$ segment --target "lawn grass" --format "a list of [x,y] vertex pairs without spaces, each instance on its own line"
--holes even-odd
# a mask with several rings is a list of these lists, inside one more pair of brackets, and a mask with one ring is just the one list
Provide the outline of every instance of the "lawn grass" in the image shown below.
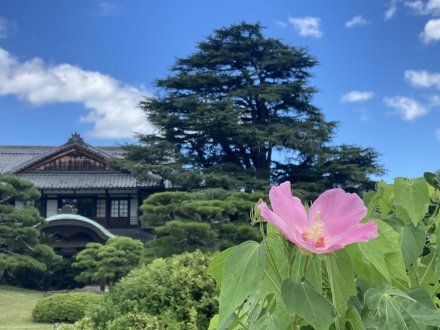
[[28,290],[4,285],[0,285],[0,329],[3,330],[9,329],[24,330],[26,329],[31,330],[35,329],[44,330],[53,330],[54,326],[51,324],[37,323],[32,320],[31,312],[37,301],[43,298],[43,293],[39,291]]

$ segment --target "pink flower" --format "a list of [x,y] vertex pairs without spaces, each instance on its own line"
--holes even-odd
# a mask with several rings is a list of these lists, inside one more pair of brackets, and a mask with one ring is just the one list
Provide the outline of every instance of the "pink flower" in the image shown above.
[[269,196],[273,210],[272,212],[264,202],[258,206],[263,218],[277,226],[288,239],[299,247],[318,254],[332,252],[354,242],[365,242],[378,236],[376,223],[372,220],[365,223],[358,223],[367,214],[367,210],[362,200],[355,194],[347,193],[341,189],[334,189],[328,190],[321,194],[311,206],[308,214],[299,198],[292,196],[290,182],[286,181],[278,186],[272,187],[270,191]]

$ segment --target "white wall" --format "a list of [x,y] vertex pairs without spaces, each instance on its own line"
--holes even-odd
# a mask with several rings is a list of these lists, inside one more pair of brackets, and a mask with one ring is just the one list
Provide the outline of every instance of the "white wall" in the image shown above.
[[25,206],[24,205],[23,201],[20,201],[16,200],[15,203],[15,208],[17,209],[21,209]]
[[138,223],[138,201],[136,198],[132,198],[130,201],[130,225],[137,225]]
[[47,212],[46,217],[51,217],[49,216],[55,215],[57,214],[58,204],[58,200],[47,200]]

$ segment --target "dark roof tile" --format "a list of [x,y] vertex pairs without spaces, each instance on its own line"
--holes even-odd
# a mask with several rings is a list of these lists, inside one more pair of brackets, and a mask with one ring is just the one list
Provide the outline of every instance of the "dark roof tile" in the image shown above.
[[125,188],[153,187],[157,187],[161,184],[161,180],[157,177],[153,176],[146,182],[140,182],[136,180],[136,178],[129,174],[117,173],[22,173],[19,176],[32,182],[38,189],[94,189]]

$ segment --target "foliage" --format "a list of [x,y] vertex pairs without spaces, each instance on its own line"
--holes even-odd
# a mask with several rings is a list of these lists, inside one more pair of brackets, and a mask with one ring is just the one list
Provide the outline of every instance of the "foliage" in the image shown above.
[[143,246],[142,242],[128,237],[121,236],[112,238],[107,241],[105,245],[98,243],[88,243],[85,249],[78,253],[75,257],[75,261],[71,266],[75,268],[82,269],[82,272],[74,279],[84,283],[95,282],[93,283],[102,282],[112,284],[127,274],[138,265],[142,254]]
[[122,315],[108,323],[108,330],[118,330],[122,329],[133,330],[155,330],[160,329],[159,322],[157,318],[148,314],[142,313],[127,313],[126,315]]
[[188,57],[177,59],[169,76],[155,83],[163,92],[153,97],[147,97],[140,105],[157,130],[153,135],[139,135],[139,144],[126,146],[127,161],[119,164],[142,177],[154,172],[169,180],[181,188],[189,190],[202,187],[221,187],[228,190],[263,190],[270,181],[275,182],[300,174],[299,186],[308,191],[307,183],[311,181],[320,187],[312,189],[312,193],[333,185],[349,187],[355,182],[358,190],[364,189],[370,184],[369,175],[382,173],[382,168],[377,163],[378,154],[370,148],[345,145],[337,147],[329,146],[337,124],[326,120],[320,110],[310,102],[317,89],[309,85],[311,70],[318,62],[304,49],[287,45],[276,39],[263,36],[261,24],[242,23],[219,29],[197,45],[197,51]]
[[70,293],[59,293],[41,300],[37,302],[32,312],[32,316],[35,321],[40,322],[54,323],[57,322],[65,322],[72,323],[81,319],[85,314],[85,312],[93,306],[101,304],[103,300],[103,296],[93,293],[72,292]]
[[250,241],[228,249],[217,255],[207,271],[220,286],[219,305],[219,314],[212,318],[209,329],[293,329],[332,329],[432,329],[440,327],[440,302],[438,296],[440,289],[440,258],[438,250],[440,235],[440,175],[425,172],[425,178],[409,179],[397,178],[392,185],[380,182],[374,191],[368,193],[363,197],[369,213],[364,220],[374,219],[378,227],[379,237],[366,242],[353,244],[329,254],[317,254],[305,253],[284,237],[275,225],[263,223],[259,213],[255,215],[265,233],[262,243]]
[[4,276],[3,281],[8,284],[25,288],[29,288],[41,290],[58,290],[73,289],[82,285],[73,279],[79,274],[79,270],[71,267],[72,259],[63,259],[63,260],[44,272],[27,268],[23,268],[17,269],[13,272],[7,272]]
[[164,257],[184,251],[194,251],[198,249],[206,251],[211,250],[223,249],[248,239],[256,239],[260,237],[257,229],[249,225],[249,211],[262,195],[226,191],[222,189],[205,189],[200,191],[190,192],[163,192],[150,195],[143,203],[140,208],[142,212],[141,221],[154,228],[157,238],[146,243],[146,260],[150,260],[156,257]]
[[353,145],[347,145],[343,145],[334,147],[323,147],[317,155],[309,155],[308,159],[301,163],[289,163],[280,165],[274,173],[277,182],[290,181],[295,183],[295,190],[297,195],[305,200],[312,200],[318,196],[323,190],[336,187],[342,187],[347,191],[361,194],[369,190],[374,189],[375,183],[370,178],[371,175],[379,175],[384,173],[383,169],[377,162],[379,154],[371,148],[363,148]]
[[[37,227],[44,222],[44,218],[40,216],[38,210],[33,207],[26,205],[27,202],[38,199],[40,194],[36,188],[29,182],[15,176],[0,174],[0,279],[4,271],[8,272],[12,276],[17,272],[30,270],[36,272],[42,272],[49,271],[62,259],[56,255],[50,247],[42,243],[42,238]],[[20,209],[15,208],[13,204],[16,201],[23,201],[24,207]]]
[[129,325],[134,329],[141,329],[144,323],[151,327],[156,321],[159,325],[156,329],[206,329],[209,323],[209,319],[217,312],[216,291],[215,283],[206,274],[206,270],[211,257],[199,251],[187,253],[164,259],[156,259],[152,263],[133,270],[110,289],[101,308],[89,315],[93,323],[93,329],[117,329],[117,325]]

